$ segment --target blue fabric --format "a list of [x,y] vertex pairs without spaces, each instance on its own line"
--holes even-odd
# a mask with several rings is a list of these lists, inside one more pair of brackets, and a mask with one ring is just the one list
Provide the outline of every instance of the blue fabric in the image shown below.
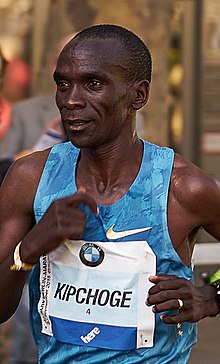
[[[114,231],[128,230],[152,226],[148,231],[135,234],[135,240],[146,240],[154,252],[157,258],[157,274],[174,274],[192,281],[192,270],[184,265],[173,247],[169,235],[167,223],[167,210],[168,192],[174,157],[173,151],[168,148],[162,148],[144,141],[144,150],[142,162],[138,175],[125,195],[115,204],[108,206],[99,206],[99,215],[95,215],[87,208],[83,206],[87,214],[87,226],[82,239],[90,241],[107,241],[106,232],[114,223]],[[30,298],[33,332],[39,348],[39,363],[46,364],[80,363],[85,364],[121,363],[132,364],[140,363],[155,364],[183,364],[187,362],[192,345],[196,342],[196,324],[182,323],[183,336],[178,335],[179,330],[176,325],[167,325],[162,322],[160,315],[156,314],[155,345],[151,348],[125,351],[115,350],[110,350],[64,343],[59,342],[56,338],[41,334],[41,324],[37,309],[37,305],[39,298],[39,268],[38,266],[31,272],[30,287]],[[75,175],[77,162],[80,151],[69,142],[53,147],[44,169],[35,199],[35,214],[37,223],[51,203],[58,198],[68,196],[76,192]],[[134,235],[116,240],[116,242],[134,240]]]
[[[106,341],[109,336],[109,331],[111,331],[111,337],[115,344],[115,348],[113,349],[120,350],[125,344],[131,347],[136,347],[136,329],[133,327],[126,327],[114,326],[107,326],[107,331],[105,325],[99,324],[98,326],[102,333],[102,338],[99,343],[97,347],[106,348]],[[60,341],[69,342],[67,343],[72,343],[71,334],[72,329],[73,331],[73,322],[69,321],[70,325],[68,326],[70,327],[69,331],[67,330],[68,320],[62,320],[57,317],[52,318],[52,323],[54,335]],[[94,328],[94,324],[79,322],[74,322],[74,329],[79,333],[79,338],[77,344],[82,345],[82,340],[80,339],[80,335],[85,331],[85,336],[89,332]],[[93,343],[88,343],[87,346],[95,346],[91,344]],[[63,324],[64,327],[61,333],[60,330]],[[105,336],[105,329],[107,333]]]

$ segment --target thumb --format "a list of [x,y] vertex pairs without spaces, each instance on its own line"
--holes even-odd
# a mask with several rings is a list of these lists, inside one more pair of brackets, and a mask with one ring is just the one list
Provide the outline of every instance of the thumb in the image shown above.
[[82,186],[80,186],[77,191],[79,193],[84,193],[82,194],[86,193],[86,189]]

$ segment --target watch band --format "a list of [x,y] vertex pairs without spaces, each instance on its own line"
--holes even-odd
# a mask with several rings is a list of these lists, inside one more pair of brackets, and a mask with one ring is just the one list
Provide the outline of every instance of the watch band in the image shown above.
[[20,252],[20,246],[22,242],[21,240],[17,245],[14,251],[14,263],[10,266],[10,270],[13,271],[21,271],[19,270],[27,271],[31,271],[35,265],[35,264],[26,263],[21,261]]

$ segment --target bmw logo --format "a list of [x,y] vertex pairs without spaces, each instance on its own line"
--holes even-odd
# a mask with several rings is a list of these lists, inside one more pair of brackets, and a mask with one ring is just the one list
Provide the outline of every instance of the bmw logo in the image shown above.
[[104,252],[101,247],[93,243],[89,242],[90,243],[86,243],[81,247],[79,255],[81,262],[87,266],[92,267],[96,267],[101,264],[104,258]]

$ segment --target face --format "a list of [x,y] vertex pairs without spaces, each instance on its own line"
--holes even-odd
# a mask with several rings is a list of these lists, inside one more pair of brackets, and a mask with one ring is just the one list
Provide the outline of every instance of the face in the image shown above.
[[120,43],[115,41],[96,39],[92,39],[79,42],[73,41],[61,52],[54,75],[54,79],[57,85],[56,100],[60,112],[64,127],[70,141],[77,147],[96,147],[114,142],[118,138],[121,133],[125,133],[129,128],[129,122],[132,112],[131,101],[132,89],[132,85],[129,85],[125,78],[126,61],[124,62],[121,54]]

